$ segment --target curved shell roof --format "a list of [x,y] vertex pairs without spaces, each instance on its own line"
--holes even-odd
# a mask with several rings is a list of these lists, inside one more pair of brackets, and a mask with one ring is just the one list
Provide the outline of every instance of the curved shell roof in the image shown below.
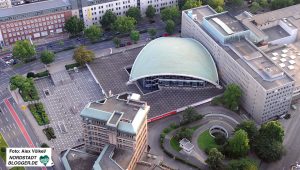
[[195,40],[190,38],[167,37],[163,37],[154,40],[149,43],[141,50],[136,59],[132,67],[129,79],[129,83],[145,77],[165,75],[174,75],[190,77],[204,80],[213,84],[217,86],[219,82],[218,75],[215,63],[211,55],[202,44]]

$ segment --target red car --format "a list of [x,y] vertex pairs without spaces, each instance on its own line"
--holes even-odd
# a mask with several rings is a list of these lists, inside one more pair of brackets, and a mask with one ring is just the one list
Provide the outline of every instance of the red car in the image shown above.
[[131,42],[127,42],[127,45],[132,45],[132,43]]
[[168,37],[170,35],[168,33],[164,33],[163,36],[164,37]]

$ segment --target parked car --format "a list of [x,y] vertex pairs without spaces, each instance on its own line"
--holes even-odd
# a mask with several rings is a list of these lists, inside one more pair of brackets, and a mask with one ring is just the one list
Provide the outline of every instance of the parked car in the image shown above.
[[132,43],[131,42],[127,42],[127,45],[132,45]]
[[166,37],[170,36],[169,35],[168,33],[165,33],[161,36]]
[[11,60],[6,61],[6,65],[7,63],[9,65],[14,63],[14,59],[9,59]]
[[120,47],[124,47],[126,45],[122,43],[121,45],[120,43]]

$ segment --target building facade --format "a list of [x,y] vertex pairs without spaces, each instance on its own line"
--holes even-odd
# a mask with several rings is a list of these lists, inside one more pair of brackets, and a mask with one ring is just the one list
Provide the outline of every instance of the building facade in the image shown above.
[[246,110],[257,122],[262,123],[272,119],[279,115],[287,113],[290,107],[294,86],[294,80],[272,61],[269,59],[263,51],[253,44],[259,42],[262,38],[246,27],[235,18],[230,16],[227,12],[217,14],[213,9],[208,6],[204,6],[182,12],[182,24],[181,33],[182,37],[188,37],[193,38],[205,45],[215,59],[219,73],[220,79],[224,85],[232,83],[238,84],[242,90],[243,93],[241,103]]
[[72,16],[71,7],[68,1],[60,0],[54,0],[52,1],[46,1],[23,5],[5,9],[0,10],[0,46],[6,46],[11,45],[19,40],[29,39],[33,41],[43,38],[47,38],[56,36],[64,32],[64,24],[66,20]]
[[0,9],[3,8],[10,8],[12,5],[10,0],[0,0]]
[[[129,158],[126,163],[119,165],[124,169],[134,169],[136,163],[144,152],[147,145],[147,114],[150,108],[145,102],[140,101],[137,94],[126,94],[110,97],[104,100],[91,103],[87,105],[81,113],[81,117],[83,118],[83,126],[84,130],[83,134],[87,151],[100,152],[107,152],[107,150],[115,150],[115,154],[118,154],[117,150],[122,150],[122,154],[127,153],[123,155]],[[105,166],[104,163],[99,166]]]

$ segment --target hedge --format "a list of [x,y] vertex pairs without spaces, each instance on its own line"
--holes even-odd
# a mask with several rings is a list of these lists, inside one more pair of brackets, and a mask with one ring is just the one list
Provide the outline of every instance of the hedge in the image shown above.
[[78,67],[81,65],[78,63],[75,63],[71,64],[65,65],[66,70],[69,70],[75,68],[73,67]]
[[37,104],[32,104],[28,105],[28,107],[36,120],[39,126],[44,125],[49,124],[49,120],[42,103],[35,103]]
[[56,137],[54,131],[52,127],[48,127],[48,128],[43,129],[43,131],[46,136],[48,140],[55,139]]
[[36,74],[32,72],[28,72],[27,74],[27,78],[31,78],[29,77],[36,78],[45,77],[50,75],[48,70],[45,71],[37,73]]

